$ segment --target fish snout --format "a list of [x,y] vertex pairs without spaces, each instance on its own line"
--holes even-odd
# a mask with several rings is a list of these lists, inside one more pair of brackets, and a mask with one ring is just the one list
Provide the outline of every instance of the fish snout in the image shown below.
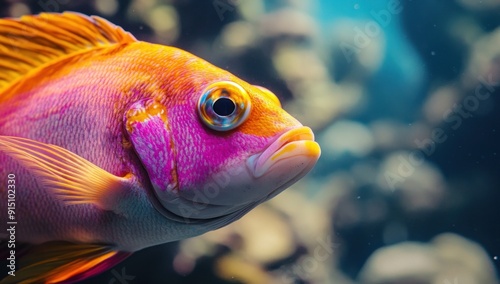
[[321,152],[319,144],[314,141],[314,134],[310,128],[302,126],[288,131],[281,135],[269,146],[263,152],[251,156],[247,161],[247,165],[254,176],[257,179],[265,175],[273,175],[274,172],[280,172],[280,174],[290,173],[292,175],[305,170],[309,172],[319,158]]

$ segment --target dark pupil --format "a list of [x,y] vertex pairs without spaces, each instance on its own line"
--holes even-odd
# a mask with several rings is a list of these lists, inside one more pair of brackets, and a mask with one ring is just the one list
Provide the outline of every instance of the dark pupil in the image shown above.
[[227,116],[233,113],[234,112],[236,107],[234,103],[231,99],[222,97],[222,98],[217,99],[213,104],[213,109],[216,114],[220,116]]

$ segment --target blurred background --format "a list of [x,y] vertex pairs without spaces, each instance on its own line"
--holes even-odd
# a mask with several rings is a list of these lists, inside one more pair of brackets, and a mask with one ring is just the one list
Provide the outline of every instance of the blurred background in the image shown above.
[[62,0],[10,1],[0,0],[0,16],[4,17],[43,12],[77,11],[82,13],[101,16],[122,27],[141,40],[176,46],[191,52],[235,74],[251,83],[267,87],[280,98],[285,109],[315,131],[323,152],[317,166],[307,177],[274,199],[260,206],[236,223],[199,237],[142,250],[108,272],[83,283],[261,283],[486,284],[497,284],[500,259],[500,106],[500,0],[400,0],[267,0]]

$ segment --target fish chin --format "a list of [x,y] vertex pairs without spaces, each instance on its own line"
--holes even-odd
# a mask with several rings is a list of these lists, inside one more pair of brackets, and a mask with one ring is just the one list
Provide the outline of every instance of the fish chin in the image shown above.
[[245,209],[256,207],[256,202],[269,194],[272,190],[266,187],[255,188],[255,179],[252,173],[248,169],[245,162],[238,166],[234,166],[229,170],[222,170],[213,174],[211,179],[197,189],[185,189],[174,192],[164,191],[156,191],[156,196],[161,207],[155,206],[163,215],[170,219],[187,222],[209,221],[212,219],[225,217],[229,215],[236,214],[241,211],[250,211]]
[[177,192],[169,192],[157,193],[161,206],[173,216],[165,216],[173,219],[206,221],[217,219],[232,220],[237,219],[257,205],[275,196],[297,181],[310,171],[317,161],[320,155],[320,147],[314,140],[312,130],[306,127],[300,127],[288,131],[278,137],[262,152],[251,156],[239,166],[233,166],[228,170],[222,170],[212,175],[213,179],[205,184],[201,188],[194,190],[181,190]]

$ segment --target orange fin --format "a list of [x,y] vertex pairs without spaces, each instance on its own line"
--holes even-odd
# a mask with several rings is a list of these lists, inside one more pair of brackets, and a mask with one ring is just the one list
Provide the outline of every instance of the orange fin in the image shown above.
[[45,283],[71,283],[85,279],[94,276],[107,270],[128,257],[131,253],[112,250],[109,246],[105,246],[92,244],[77,244],[66,242],[49,242],[36,246],[27,252],[25,256],[20,259],[18,269],[14,272],[14,276],[8,275],[0,281],[0,284]]
[[98,16],[86,16],[82,14],[70,12],[60,13],[42,13],[38,15],[27,15],[16,19],[10,18],[0,19],[0,92],[19,78],[35,69],[60,59],[100,47],[138,41],[129,33]]
[[24,138],[8,136],[0,136],[0,151],[13,158],[36,176],[43,187],[51,190],[59,198],[68,204],[78,204],[91,203],[97,205],[100,209],[115,211],[120,205],[122,199],[133,187],[130,176],[122,177],[115,176],[83,158],[65,149],[55,145],[47,144]]

